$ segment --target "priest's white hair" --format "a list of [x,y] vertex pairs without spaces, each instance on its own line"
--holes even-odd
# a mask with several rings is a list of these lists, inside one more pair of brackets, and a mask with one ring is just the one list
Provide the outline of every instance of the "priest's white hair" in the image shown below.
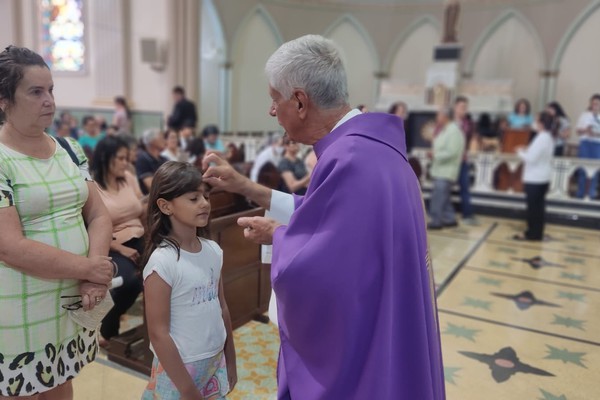
[[320,108],[325,109],[337,108],[348,104],[348,94],[346,73],[338,50],[333,41],[318,35],[306,35],[283,44],[269,59],[266,64],[265,70],[270,86],[281,94],[284,98],[289,99],[292,95],[294,89],[303,89],[311,100]]

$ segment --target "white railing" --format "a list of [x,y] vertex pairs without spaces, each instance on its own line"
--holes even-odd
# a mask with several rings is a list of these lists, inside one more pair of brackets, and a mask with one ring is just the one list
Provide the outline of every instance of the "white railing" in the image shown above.
[[[523,162],[516,154],[498,153],[481,153],[470,154],[468,158],[470,163],[474,166],[474,181],[471,189],[472,193],[489,194],[503,194],[508,196],[523,197],[522,193],[515,192],[510,186],[505,192],[494,187],[496,171],[505,164],[511,174],[516,175]],[[572,179],[578,169],[583,169],[589,178],[600,171],[600,160],[594,160],[564,157],[555,157],[552,162],[552,174],[550,187],[548,195],[548,199],[564,200],[576,203],[588,203],[600,205],[600,201],[592,199],[587,196],[583,199],[578,199],[570,194],[573,190]],[[430,184],[426,175],[432,160],[428,156],[430,150],[423,148],[413,149],[410,157],[418,161],[421,173],[419,177],[422,183],[427,188]]]

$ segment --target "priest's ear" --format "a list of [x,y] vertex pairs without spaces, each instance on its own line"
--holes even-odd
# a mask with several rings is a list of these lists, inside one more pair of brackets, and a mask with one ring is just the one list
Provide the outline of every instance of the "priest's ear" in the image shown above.
[[297,103],[297,107],[299,116],[302,118],[306,115],[308,109],[309,99],[305,91],[301,89],[295,89],[293,95]]

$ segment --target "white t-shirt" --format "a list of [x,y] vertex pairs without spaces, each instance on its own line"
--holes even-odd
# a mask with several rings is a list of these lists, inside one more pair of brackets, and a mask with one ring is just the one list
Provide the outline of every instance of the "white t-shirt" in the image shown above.
[[552,171],[552,161],[554,150],[554,142],[550,133],[546,131],[539,131],[536,135],[531,143],[526,150],[519,150],[518,154],[525,162],[523,173],[523,183],[533,183],[538,184],[550,182]]
[[277,167],[281,158],[281,154],[277,153],[272,146],[268,146],[268,147],[262,150],[257,156],[253,164],[250,174],[250,179],[254,182],[258,182],[258,176],[262,167],[270,161],[275,167]]
[[[171,247],[165,247],[157,248],[152,254],[143,271],[144,280],[155,271],[172,289],[170,309],[170,334],[177,348],[184,363],[192,362],[212,357],[223,350],[226,338],[226,334],[219,297],[219,282],[223,259],[223,252],[216,242],[199,238],[202,245],[201,251],[197,253],[192,253],[182,250],[178,261],[176,250]],[[151,345],[150,347],[156,357],[156,353]]]
[[585,140],[597,142],[600,142],[600,115],[594,115],[591,111],[587,111],[582,113],[578,120],[577,125],[577,129],[585,129],[591,125],[593,133],[592,136],[584,135],[581,136],[581,140]]

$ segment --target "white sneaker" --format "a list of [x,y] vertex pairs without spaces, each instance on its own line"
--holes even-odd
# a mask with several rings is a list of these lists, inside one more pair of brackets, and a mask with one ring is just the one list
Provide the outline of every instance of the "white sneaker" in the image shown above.
[[479,226],[480,224],[479,220],[474,217],[470,217],[468,218],[463,218],[461,222],[466,225],[473,226]]

